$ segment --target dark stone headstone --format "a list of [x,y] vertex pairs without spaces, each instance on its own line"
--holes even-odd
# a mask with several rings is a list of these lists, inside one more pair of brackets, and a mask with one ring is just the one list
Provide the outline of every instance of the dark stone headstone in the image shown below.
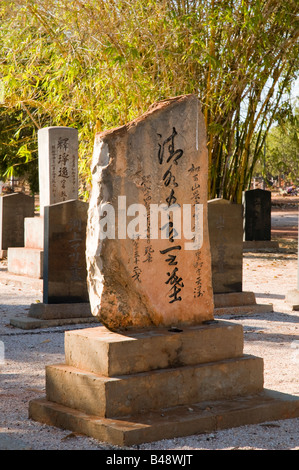
[[44,277],[43,300],[44,304],[73,303],[88,302],[88,297],[86,275],[86,261],[85,257],[86,241],[86,230],[88,203],[77,200],[71,200],[45,207],[44,218],[45,227],[44,242]]
[[269,191],[258,189],[245,191],[243,196],[244,208],[244,241],[266,241],[271,240],[271,192]]
[[232,204],[225,200],[221,199],[208,200],[208,216],[209,232],[212,260],[212,281],[214,294],[221,293],[242,292],[242,272],[243,250],[243,231],[242,208],[242,204]]
[[20,247],[24,246],[24,220],[25,218],[34,216],[34,197],[21,193],[12,193],[4,196],[0,196],[0,250],[6,250],[10,247]]

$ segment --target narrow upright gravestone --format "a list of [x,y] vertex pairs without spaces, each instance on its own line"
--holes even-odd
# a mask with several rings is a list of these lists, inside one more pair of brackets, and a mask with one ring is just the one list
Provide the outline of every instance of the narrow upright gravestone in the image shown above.
[[40,213],[43,217],[45,206],[49,206],[56,203],[78,198],[78,130],[73,128],[56,126],[40,129],[38,133],[39,165],[40,206]]
[[43,278],[44,220],[44,207],[50,205],[61,202],[78,198],[78,133],[77,129],[57,126],[58,127],[51,127],[43,128],[38,131],[38,150],[39,184],[40,215],[36,217],[29,217],[25,219],[25,247],[10,248],[8,252],[8,269],[10,273],[36,278]]
[[11,194],[0,196],[0,258],[7,256],[7,251],[9,247],[22,247],[24,244],[24,221],[26,217],[34,217],[34,197],[18,192]]
[[[46,366],[46,398],[30,401],[29,418],[94,437],[115,445],[124,446],[201,432],[282,417],[287,412],[289,417],[299,414],[299,399],[288,402],[263,392],[263,362],[260,358],[243,355],[243,334],[241,325],[214,320],[210,254],[207,221],[207,157],[204,121],[196,95],[187,95],[163,101],[152,106],[146,114],[126,126],[97,135],[92,166],[93,186],[88,217],[87,254],[88,286],[92,311],[106,326],[65,332],[65,364]],[[163,217],[157,222],[156,205],[164,204],[163,212],[173,203],[177,205],[168,223]],[[180,233],[180,219],[186,230]]]
[[268,312],[273,312],[273,304],[257,304],[255,297],[254,292],[243,291],[243,223],[242,204],[232,204],[227,200],[219,198],[208,201],[208,218],[212,263],[212,281],[215,307],[214,314],[216,316],[227,314],[242,314]]
[[244,216],[244,249],[257,248],[278,248],[278,243],[275,241],[271,241],[271,193],[272,192],[260,189],[256,189],[252,190],[246,191],[243,194]]

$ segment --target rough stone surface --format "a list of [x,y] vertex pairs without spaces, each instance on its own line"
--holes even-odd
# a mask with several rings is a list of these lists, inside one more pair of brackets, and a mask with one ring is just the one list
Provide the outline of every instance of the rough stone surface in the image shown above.
[[[92,166],[93,186],[90,203],[87,236],[87,260],[89,295],[93,315],[99,316],[104,325],[112,330],[127,328],[197,324],[213,318],[213,300],[211,280],[211,262],[207,218],[207,184],[208,166],[205,129],[199,101],[195,95],[187,95],[160,102],[154,105],[142,116],[128,125],[96,135]],[[194,209],[195,204],[203,204],[202,239],[201,249],[186,250],[186,242],[190,248],[192,240],[186,238],[181,230],[181,238],[162,238],[162,230],[157,231],[159,239],[149,238],[132,238],[124,231],[136,223],[136,214],[121,212],[118,196],[125,196],[126,210],[133,204],[141,204],[147,209],[145,227],[147,233],[150,204],[179,204],[182,213],[183,204],[190,205]],[[112,209],[115,214],[115,238],[100,239],[100,220],[107,215],[103,211]],[[189,230],[194,230],[190,221]]]

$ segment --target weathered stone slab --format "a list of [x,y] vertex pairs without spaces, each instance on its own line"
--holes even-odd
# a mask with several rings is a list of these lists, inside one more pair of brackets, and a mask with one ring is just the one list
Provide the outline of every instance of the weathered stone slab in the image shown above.
[[38,148],[39,170],[40,204],[40,213],[43,217],[44,207],[57,203],[78,198],[78,133],[77,129],[57,126],[58,127],[51,127],[43,128],[38,131]]
[[260,189],[256,189],[243,192],[244,216],[244,241],[262,241],[271,240],[271,193],[272,192]]
[[242,292],[242,274],[243,252],[243,229],[242,204],[233,204],[223,199],[215,199],[208,201],[208,214],[209,232],[212,262],[212,274],[213,290],[214,294],[223,293],[238,292]]
[[251,356],[244,355],[242,357],[209,363],[182,367],[171,368],[115,377],[106,377],[91,373],[63,364],[46,366],[46,380],[47,400],[59,403],[64,406],[71,407],[94,416],[105,417],[127,416],[164,408],[190,404],[208,400],[214,400],[244,395],[251,395],[261,392],[263,388],[263,359]]
[[3,250],[7,251],[8,247],[24,247],[24,221],[26,217],[32,217],[34,214],[34,197],[19,192],[1,196],[0,197],[0,250]]
[[[119,375],[130,374],[172,367],[213,362],[230,358],[243,356],[243,330],[241,325],[221,321],[210,324],[186,327],[182,330],[161,328],[157,329],[131,331],[121,334],[109,331],[105,326],[65,332],[65,357],[67,365],[93,373],[110,377]],[[150,353],[155,350],[155,354]]]
[[230,428],[246,425],[262,423],[277,420],[295,418],[299,417],[299,401],[298,397],[266,390],[257,395],[241,397],[236,397],[232,400],[220,400],[195,403],[190,406],[183,405],[178,407],[162,409],[155,412],[143,413],[133,417],[115,418],[110,419],[91,416],[81,411],[42,399],[32,400],[30,404],[29,417],[46,424],[81,433],[94,438],[102,442],[108,442],[113,445],[124,446],[138,445],[144,443],[202,433],[208,433]]
[[44,281],[43,292],[43,302],[47,304],[88,302],[87,280],[85,251],[86,247],[86,234],[87,214],[88,204],[78,200],[72,200],[45,207],[44,220],[45,225],[44,250],[44,262],[43,277]]
[[[88,222],[87,241],[87,260],[89,295],[93,315],[99,316],[104,325],[112,330],[129,328],[197,324],[213,318],[213,298],[211,276],[211,261],[208,232],[207,213],[207,190],[208,164],[204,121],[196,95],[187,95],[163,101],[152,106],[144,115],[125,126],[98,134],[95,141],[92,169],[93,180]],[[170,205],[174,212],[171,223],[165,222],[165,216]],[[158,206],[162,209],[163,220],[156,219]]]

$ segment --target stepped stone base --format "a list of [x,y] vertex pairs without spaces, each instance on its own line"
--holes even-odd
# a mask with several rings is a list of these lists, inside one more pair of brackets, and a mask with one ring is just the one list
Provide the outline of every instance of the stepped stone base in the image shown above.
[[253,292],[232,292],[230,293],[222,293],[214,294],[214,307],[215,305],[214,314],[215,317],[223,315],[234,315],[251,314],[258,313],[273,312],[273,304],[257,304],[256,301],[255,296]]
[[13,248],[8,248],[7,258],[8,262],[8,272],[13,274],[24,275],[32,278],[43,279],[43,250],[38,248],[15,247]]
[[46,397],[31,401],[29,405],[29,417],[37,421],[71,430],[119,446],[129,445],[264,421],[299,416],[299,398],[274,395],[263,390],[263,359],[243,354],[243,328],[228,321],[210,321],[203,325],[191,327],[132,331],[119,333],[112,332],[101,326],[90,329],[67,331],[65,335],[65,364],[50,365],[46,367]]

